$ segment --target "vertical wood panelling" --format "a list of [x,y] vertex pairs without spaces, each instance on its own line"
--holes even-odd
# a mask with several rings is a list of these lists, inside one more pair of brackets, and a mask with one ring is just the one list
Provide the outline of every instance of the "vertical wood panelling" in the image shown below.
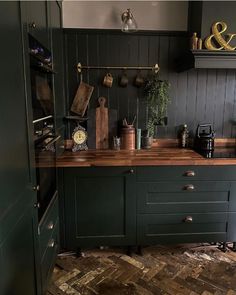
[[[106,93],[106,89],[103,89],[105,93],[101,93],[99,85],[101,80],[100,76],[100,72],[98,70],[95,70],[91,71],[83,71],[83,74],[85,74],[84,82],[88,83],[93,86],[97,85],[99,86],[94,87],[93,95],[92,96],[90,100],[90,108],[96,108],[98,105],[97,100],[99,96],[104,96],[108,99],[110,98],[109,97]],[[98,53],[104,52],[105,54],[107,53],[106,42],[102,42],[104,43],[104,47],[100,48],[100,41],[98,37],[97,39],[97,35],[93,34],[91,35],[89,34],[87,38],[88,54],[87,59],[87,63],[90,65],[94,65],[98,64],[99,60],[97,59],[101,57],[100,53],[98,56]],[[90,48],[93,48],[93,54],[90,54]],[[83,46],[83,44],[79,44],[79,46]]]
[[204,122],[212,123],[213,125],[214,119],[214,113],[216,101],[216,84],[217,80],[216,71],[217,70],[209,69],[207,73],[207,79],[206,98],[205,108],[204,117]]
[[[232,133],[231,127],[234,119],[234,112],[233,114],[234,108],[234,100],[231,98],[234,98],[235,82],[235,71],[233,70],[228,70],[227,72],[226,85],[226,89],[224,105],[223,114],[223,128],[222,133],[227,137],[231,137]],[[231,120],[228,119],[231,118]]]
[[[236,106],[235,104],[236,86],[234,70],[208,70],[202,69],[179,73],[174,70],[175,61],[188,45],[188,38],[184,36],[170,35],[147,34],[129,35],[109,32],[105,35],[103,31],[77,30],[65,30],[66,64],[67,107],[68,113],[79,82],[79,77],[75,68],[79,61],[84,65],[129,66],[153,65],[158,63],[161,68],[159,75],[161,79],[167,79],[171,85],[170,93],[171,101],[168,107],[168,125],[157,127],[157,137],[176,138],[180,126],[184,123],[188,124],[191,134],[194,135],[198,124],[203,123],[213,123],[217,137],[234,137],[236,132],[234,123]],[[136,127],[144,129],[147,123],[148,113],[142,87],[138,89],[133,84],[137,71],[126,71],[129,78],[129,83],[127,87],[123,88],[119,86],[119,79],[122,74],[122,70],[99,70],[83,70],[83,81],[95,86],[94,92],[90,100],[89,109],[97,108],[97,100],[99,96],[106,96],[108,108],[117,110],[120,122],[125,116],[130,122],[135,114],[137,118]],[[114,79],[112,88],[107,88],[102,85],[103,78],[107,72],[111,72]],[[141,74],[146,78],[151,71],[142,71]]]
[[[206,92],[207,74],[207,70],[203,69],[199,69],[201,70],[198,70],[197,81],[197,98],[195,108],[195,122],[204,122],[204,118],[206,98]],[[207,121],[206,123],[208,123]]]
[[214,119],[214,127],[216,131],[216,135],[217,137],[221,137],[223,136],[222,132],[223,128],[223,114],[225,97],[226,89],[226,70],[217,70],[217,75],[216,94],[215,106]]

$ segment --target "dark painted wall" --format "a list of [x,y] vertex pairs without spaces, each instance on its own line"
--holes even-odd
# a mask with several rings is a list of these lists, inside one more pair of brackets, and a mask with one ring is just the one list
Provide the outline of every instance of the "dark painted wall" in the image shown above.
[[[170,94],[171,98],[171,103],[168,108],[168,125],[158,128],[158,137],[175,138],[180,125],[185,123],[189,124],[189,128],[194,134],[198,123],[213,123],[217,137],[235,137],[234,127],[232,123],[235,117],[236,107],[236,78],[234,70],[193,70],[181,73],[177,73],[174,69],[174,61],[188,45],[188,37],[186,33],[139,33],[135,35],[128,35],[115,31],[107,31],[71,30],[64,30],[66,54],[66,91],[68,115],[80,78],[76,70],[76,66],[79,61],[84,65],[111,65],[117,66],[146,65],[153,66],[156,62],[161,66],[160,79],[168,79],[171,84]],[[105,96],[108,100],[108,107],[118,110],[119,119],[126,117],[131,120],[136,113],[138,128],[145,128],[148,113],[142,91],[136,88],[131,83],[137,71],[129,71],[130,83],[128,87],[124,89],[118,86],[117,79],[122,71],[116,70],[110,70],[115,79],[114,86],[110,89],[106,88],[100,84],[107,70],[83,70],[83,80],[96,87],[90,101],[89,108],[96,108],[98,96]],[[143,71],[143,75],[147,76],[147,71]]]

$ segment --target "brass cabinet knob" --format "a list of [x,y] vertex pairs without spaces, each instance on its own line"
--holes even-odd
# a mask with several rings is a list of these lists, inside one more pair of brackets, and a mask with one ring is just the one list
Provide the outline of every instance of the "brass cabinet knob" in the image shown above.
[[185,190],[189,191],[193,191],[195,188],[193,184],[190,184],[186,185],[182,188]]
[[129,172],[131,174],[135,173],[134,172],[134,169],[130,169]]
[[39,185],[35,185],[34,187],[33,185],[33,190],[35,191],[39,191],[40,190],[40,186]]
[[54,239],[50,239],[48,243],[48,247],[50,248],[54,248],[55,244],[55,240]]
[[195,172],[190,170],[188,171],[187,171],[183,174],[187,177],[194,177],[195,176]]
[[40,206],[40,203],[38,202],[34,204],[34,208],[38,208],[39,210]]
[[184,220],[185,223],[192,223],[193,221],[193,217],[191,216],[186,216]]
[[54,228],[54,223],[51,221],[50,221],[47,227],[50,231],[51,230]]
[[33,22],[29,24],[29,27],[35,29],[36,28],[36,24],[37,23]]

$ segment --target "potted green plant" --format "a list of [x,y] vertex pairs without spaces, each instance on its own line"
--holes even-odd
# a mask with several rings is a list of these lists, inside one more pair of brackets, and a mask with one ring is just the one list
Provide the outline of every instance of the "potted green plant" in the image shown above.
[[158,74],[153,74],[147,81],[145,87],[144,92],[148,107],[148,120],[146,128],[147,128],[147,136],[146,143],[149,145],[145,148],[149,148],[151,147],[156,126],[159,125],[164,125],[166,116],[168,103],[170,102],[169,91],[170,85],[168,81],[164,80],[160,80]]

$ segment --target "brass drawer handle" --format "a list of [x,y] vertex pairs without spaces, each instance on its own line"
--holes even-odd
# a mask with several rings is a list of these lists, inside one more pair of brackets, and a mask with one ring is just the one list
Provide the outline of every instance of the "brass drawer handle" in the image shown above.
[[129,172],[131,174],[135,173],[134,172],[134,169],[130,169]]
[[190,170],[188,171],[187,171],[183,174],[187,177],[194,177],[195,176],[195,172]]
[[190,184],[186,185],[182,188],[185,190],[189,191],[193,191],[195,189],[194,185]]
[[54,248],[55,244],[55,240],[54,239],[50,239],[48,243],[48,247],[50,248]]
[[50,221],[47,227],[50,231],[51,230],[54,228],[54,223],[51,221]]
[[193,217],[191,216],[186,216],[184,220],[185,223],[192,223],[193,221]]

